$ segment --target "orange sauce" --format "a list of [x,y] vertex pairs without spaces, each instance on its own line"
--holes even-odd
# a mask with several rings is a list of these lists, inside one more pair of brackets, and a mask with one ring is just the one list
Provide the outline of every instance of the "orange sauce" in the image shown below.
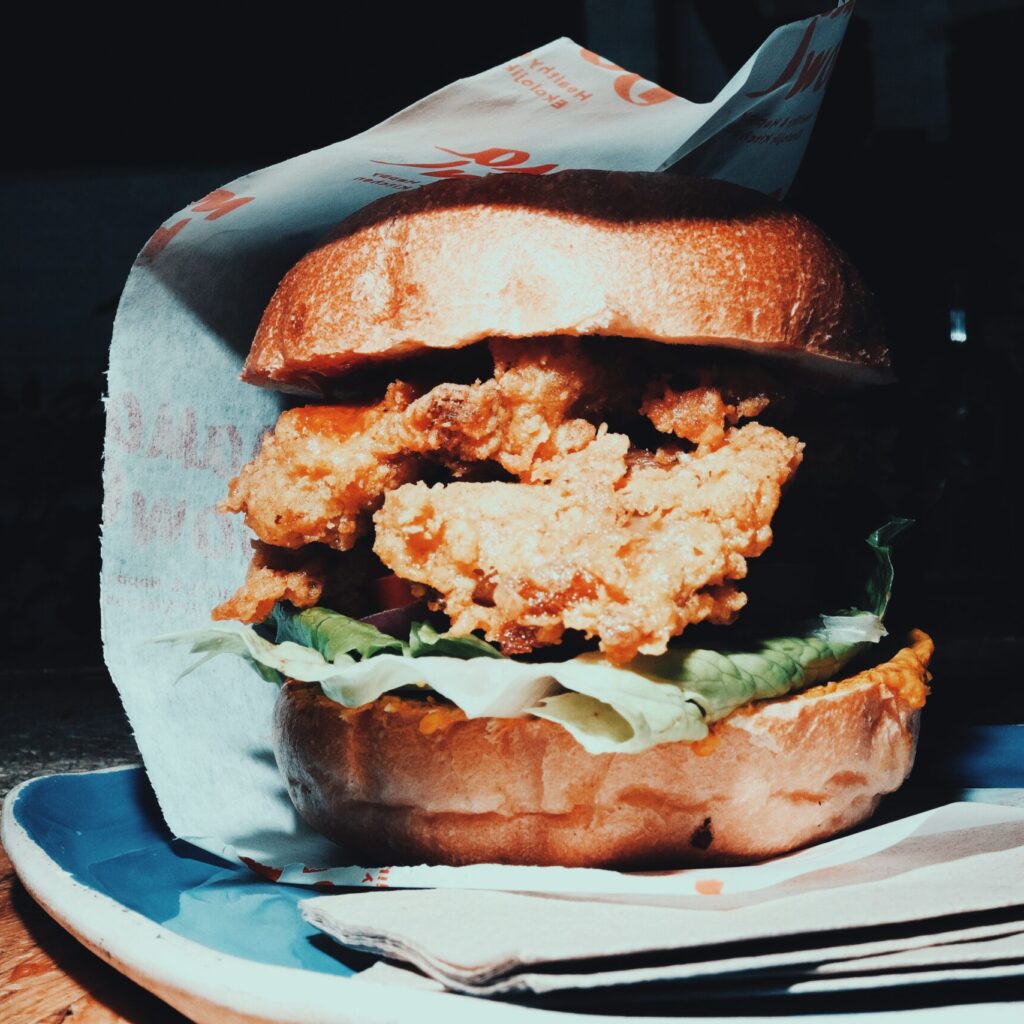
[[320,406],[312,405],[290,410],[286,414],[295,428],[300,431],[330,436],[339,439],[343,439],[364,430],[376,405],[340,405]]
[[424,735],[428,735],[445,728],[457,721],[464,721],[466,717],[464,712],[460,708],[440,705],[433,708],[422,717],[418,725],[419,732]]
[[708,735],[702,739],[691,743],[691,748],[694,754],[700,757],[705,757],[711,755],[719,745],[721,739],[714,733],[713,727]]

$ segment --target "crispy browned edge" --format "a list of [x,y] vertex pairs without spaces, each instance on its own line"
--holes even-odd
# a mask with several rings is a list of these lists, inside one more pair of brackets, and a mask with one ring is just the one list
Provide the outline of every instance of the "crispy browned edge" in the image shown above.
[[908,645],[887,662],[840,682],[744,708],[715,725],[707,741],[663,744],[638,754],[588,754],[561,726],[533,717],[469,720],[453,707],[389,696],[349,710],[323,696],[317,684],[286,683],[275,711],[275,752],[294,804],[310,825],[339,844],[354,862],[364,864],[493,862],[641,868],[748,861],[787,851],[846,830],[871,816],[882,794],[898,789],[911,769],[933,646],[927,635],[915,630]]
[[416,354],[422,350],[458,348],[491,336],[603,335],[686,344],[718,344],[800,356],[850,369],[888,366],[888,356],[875,307],[848,259],[814,224],[762,194],[724,182],[653,173],[570,170],[548,175],[504,174],[444,181],[375,201],[346,220],[287,273],[264,312],[242,378],[256,384],[300,391],[318,391],[318,380],[370,362]]

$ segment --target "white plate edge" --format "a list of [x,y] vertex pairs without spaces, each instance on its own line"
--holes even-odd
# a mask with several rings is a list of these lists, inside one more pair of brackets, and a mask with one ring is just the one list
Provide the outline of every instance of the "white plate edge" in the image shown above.
[[[73,772],[33,778],[17,785],[5,796],[0,822],[0,838],[20,880],[32,897],[67,931],[114,968],[186,1014],[207,1008],[216,1015],[195,1019],[225,1022],[224,1010],[240,1015],[238,1019],[285,1024],[301,1019],[309,1024],[390,1024],[403,1020],[442,1020],[456,1024],[522,1024],[525,1020],[581,1024],[579,1015],[521,1007],[452,994],[390,988],[367,981],[351,984],[351,979],[302,969],[261,963],[220,952],[171,931],[75,879],[35,842],[14,816],[14,806],[24,791],[41,779],[98,772]],[[622,1022],[628,1018],[595,1016],[590,1021]],[[99,770],[105,772],[136,769],[132,767]]]
[[[201,1024],[295,1024],[395,1024],[402,1021],[454,1024],[537,1024],[707,1024],[707,1017],[628,1017],[570,1013],[517,1006],[453,994],[399,989],[303,969],[264,964],[220,952],[170,931],[103,894],[77,881],[40,847],[14,817],[14,806],[24,789],[45,778],[139,770],[138,764],[92,771],[59,773],[34,777],[15,786],[5,797],[0,818],[0,838],[21,881],[32,897],[66,930],[115,969]],[[935,1021],[959,1024],[964,1013],[981,1012],[989,1024],[1018,1024],[1021,1002],[1007,1003],[961,1004],[863,1014],[811,1014],[802,1017],[803,1024],[928,1024]],[[731,1024],[781,1024],[791,1016],[730,1017]],[[346,1006],[331,1005],[344,999]]]

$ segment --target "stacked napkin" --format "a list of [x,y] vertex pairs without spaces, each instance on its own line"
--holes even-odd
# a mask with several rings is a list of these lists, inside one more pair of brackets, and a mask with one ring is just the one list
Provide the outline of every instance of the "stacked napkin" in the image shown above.
[[565,896],[470,890],[404,890],[316,897],[302,903],[304,918],[346,947],[386,958],[363,976],[478,995],[533,996],[625,986],[660,984],[701,998],[851,992],[866,988],[1024,978],[1024,809],[980,804],[950,804],[899,841],[851,862],[789,877],[767,887],[729,892],[728,872],[751,869],[722,869],[723,884],[718,894],[644,896],[629,894]]

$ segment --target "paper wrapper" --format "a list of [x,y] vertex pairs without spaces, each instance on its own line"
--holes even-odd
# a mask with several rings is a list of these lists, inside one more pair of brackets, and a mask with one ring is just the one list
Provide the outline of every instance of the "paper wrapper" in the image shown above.
[[[358,895],[322,896],[302,902],[304,918],[348,947],[410,965],[452,990],[479,995],[514,995],[669,982],[707,997],[735,997],[741,980],[746,995],[837,991],[878,984],[914,984],[970,978],[1020,976],[1024,971],[1024,809],[961,802],[830,845],[859,844],[858,858],[836,872],[837,862],[819,849],[760,866],[719,870],[715,891],[690,873],[691,887],[682,884],[684,873],[664,884],[655,877],[633,880],[676,895],[647,901],[639,884],[619,900],[458,891],[396,891],[371,900]],[[733,884],[757,876],[764,885]],[[383,980],[374,968],[366,980]]]
[[[193,659],[183,650],[147,643],[160,634],[199,627],[244,577],[250,540],[239,518],[216,513],[228,481],[252,455],[282,406],[281,396],[238,382],[238,374],[264,307],[282,274],[335,223],[376,198],[454,176],[499,173],[546,173],[565,168],[673,170],[719,177],[776,195],[786,192],[802,156],[852,5],[776,30],[712,103],[692,104],[564,38],[439,91],[355,138],[239,178],[172,217],[154,233],[131,270],[117,313],[111,349],[104,478],[102,609],[105,652],[166,821],[173,832],[212,852],[263,866],[269,875],[286,881],[384,885],[388,872],[360,867],[313,873],[303,869],[336,865],[340,851],[309,831],[292,809],[272,757],[269,725],[276,691],[237,659],[219,658],[178,679]],[[403,885],[450,884],[452,868],[400,869]],[[465,869],[503,888],[526,888],[513,870],[482,876],[479,869]],[[562,888],[575,873],[561,872],[542,884]]]

